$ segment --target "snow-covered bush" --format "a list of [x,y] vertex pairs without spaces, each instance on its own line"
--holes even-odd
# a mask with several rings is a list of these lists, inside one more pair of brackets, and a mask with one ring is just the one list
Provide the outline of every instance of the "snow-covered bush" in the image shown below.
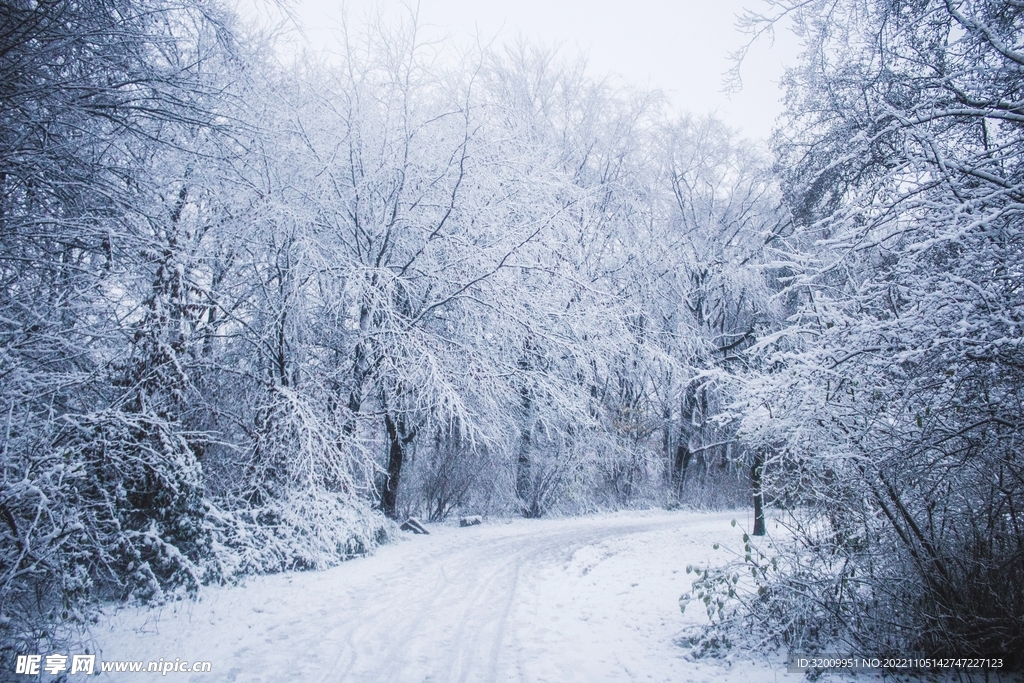
[[90,607],[99,599],[161,599],[177,591],[194,589],[201,574],[198,563],[208,547],[202,519],[203,476],[190,440],[173,404],[174,386],[155,387],[175,360],[166,328],[154,323],[152,334],[136,338],[134,324],[154,311],[145,292],[134,288],[141,276],[152,291],[162,288],[150,266],[156,262],[144,238],[176,220],[155,197],[154,158],[167,151],[166,141],[186,128],[202,129],[210,125],[204,65],[226,45],[216,37],[225,27],[217,8],[156,0],[115,0],[103,3],[13,2],[4,4],[0,42],[0,160],[0,401],[5,415],[0,470],[0,666],[7,673],[13,651],[29,651],[89,616]]
[[59,635],[59,629],[88,621],[90,607],[100,600],[162,601],[175,594],[195,592],[204,576],[203,564],[212,549],[204,518],[201,471],[186,441],[166,422],[134,414],[106,411],[84,415],[65,415],[44,453],[6,453],[0,486],[4,525],[0,534],[3,589],[0,594],[1,627],[5,642],[26,646],[36,640]]
[[741,437],[765,455],[764,486],[780,501],[800,509],[784,565],[752,611],[768,632],[777,631],[792,645],[845,643],[858,652],[1009,656],[1024,664],[1024,532],[1019,515],[1024,490],[1022,322],[1024,318],[1024,128],[1020,108],[1024,78],[1024,9],[1019,4],[981,0],[909,3],[886,0],[775,3],[792,18],[807,47],[803,64],[788,74],[790,115],[774,139],[794,229],[787,237],[787,295],[796,312],[786,330],[760,345],[763,372],[751,374],[743,390]]
[[397,532],[395,523],[348,495],[314,490],[293,490],[274,498],[259,506],[224,509],[207,502],[206,521],[211,537],[212,550],[207,567],[209,580],[232,581],[244,575],[296,570],[318,570],[334,566],[342,561],[369,553],[378,545],[390,541]]

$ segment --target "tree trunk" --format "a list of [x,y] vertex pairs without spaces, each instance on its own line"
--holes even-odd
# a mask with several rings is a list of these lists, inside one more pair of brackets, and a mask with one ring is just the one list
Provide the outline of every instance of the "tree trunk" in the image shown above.
[[524,511],[528,509],[528,500],[530,496],[530,462],[528,450],[528,444],[524,442],[520,444],[520,449],[517,461],[516,492]]
[[381,509],[387,517],[395,519],[397,512],[397,495],[400,482],[400,477],[405,455],[406,446],[412,439],[415,434],[406,434],[404,419],[400,417],[394,418],[389,413],[385,413],[384,418],[389,444],[389,453],[387,469],[387,476],[381,494]]
[[692,458],[692,454],[686,445],[679,444],[676,448],[676,452],[673,464],[674,483],[676,488],[677,494],[681,494],[685,480],[688,466]]
[[752,466],[751,475],[753,487],[754,521],[753,536],[762,536],[766,534],[763,498],[762,479],[762,475],[764,464],[764,456],[761,452],[755,455]]
[[[531,462],[530,455],[532,426],[531,399],[529,389],[524,386],[520,390],[523,414],[523,420],[520,427],[520,439],[516,473],[516,494],[519,500],[522,514],[527,517],[536,516],[533,511],[535,500],[533,500]],[[521,361],[520,366],[524,367],[525,363]]]

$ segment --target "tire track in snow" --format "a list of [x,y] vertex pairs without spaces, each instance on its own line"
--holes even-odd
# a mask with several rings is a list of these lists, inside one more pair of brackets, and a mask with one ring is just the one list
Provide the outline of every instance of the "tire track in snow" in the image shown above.
[[[529,525],[511,537],[473,543],[467,538],[467,546],[426,558],[445,590],[433,593],[413,614],[406,614],[401,636],[383,659],[362,656],[364,666],[348,669],[337,681],[408,681],[438,683],[475,683],[479,681],[529,680],[518,657],[502,657],[508,653],[517,653],[517,647],[504,647],[506,639],[524,625],[514,620],[519,576],[526,571],[541,579],[544,572],[558,571],[580,549],[609,539],[677,527],[681,520],[660,518],[624,523],[613,518],[597,520],[565,520]],[[384,622],[376,625],[376,638],[384,637],[393,627]],[[400,606],[392,604],[391,615],[401,615]],[[568,521],[568,528],[559,528]],[[364,618],[362,628],[368,627]]]
[[[276,683],[290,681],[337,683],[463,683],[675,680],[679,670],[691,671],[695,665],[683,661],[671,638],[683,625],[674,601],[690,582],[675,570],[707,560],[712,539],[720,540],[731,531],[728,522],[736,513],[701,514],[650,512],[570,519],[497,523],[466,529],[439,526],[431,536],[414,538],[380,549],[375,556],[351,561],[331,570],[252,578],[246,586],[210,589],[202,602],[176,613],[160,615],[160,633],[132,633],[130,617],[113,623],[107,636],[95,639],[105,646],[101,659],[187,658],[213,661],[213,673],[175,678],[200,683]],[[659,572],[662,594],[646,596],[651,612],[630,612],[638,582]],[[101,680],[141,680],[128,674]],[[601,546],[575,559],[574,554],[590,546]],[[651,665],[667,673],[653,675]]]

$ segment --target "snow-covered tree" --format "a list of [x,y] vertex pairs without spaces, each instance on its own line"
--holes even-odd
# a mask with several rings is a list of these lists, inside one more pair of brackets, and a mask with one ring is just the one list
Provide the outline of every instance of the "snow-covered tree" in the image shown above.
[[792,639],[841,636],[874,651],[1022,653],[1024,534],[1019,519],[1024,486],[1021,435],[1021,348],[1024,169],[1024,10],[1018,2],[971,0],[908,3],[890,0],[821,1],[772,3],[791,18],[806,47],[802,64],[787,75],[789,116],[774,138],[795,229],[791,242],[789,298],[799,309],[786,334],[764,343],[766,373],[750,381],[744,430],[748,441],[770,451],[766,474],[779,501],[811,508],[800,564],[774,596]]
[[[660,386],[659,400],[664,416],[664,440],[671,483],[677,496],[683,492],[692,463],[702,466],[704,478],[712,462],[726,468],[752,459],[735,441],[735,428],[716,419],[732,398],[730,376],[749,362],[743,352],[778,324],[779,307],[773,296],[776,288],[770,261],[772,244],[781,225],[777,190],[764,155],[755,147],[734,138],[722,124],[712,119],[697,121],[685,119],[661,131],[660,179],[668,191],[667,225],[648,248],[653,255],[649,264],[652,314],[658,319],[660,343],[677,363]],[[700,481],[700,489],[713,488]]]
[[167,178],[162,167],[183,169],[187,156],[175,144],[217,129],[216,110],[211,105],[218,83],[210,75],[231,49],[228,19],[214,7],[189,3],[135,2],[76,3],[58,1],[5,3],[0,36],[0,270],[0,391],[6,416],[0,465],[0,645],[4,659],[20,639],[48,638],[58,624],[83,619],[82,605],[96,597],[158,597],[167,589],[195,586],[199,578],[196,562],[204,547],[202,479],[194,444],[183,425],[193,316],[182,280],[193,238],[180,205],[188,187]]

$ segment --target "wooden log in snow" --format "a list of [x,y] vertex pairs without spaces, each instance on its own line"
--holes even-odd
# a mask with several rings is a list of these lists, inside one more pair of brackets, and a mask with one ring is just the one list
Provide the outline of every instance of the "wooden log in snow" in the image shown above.
[[409,517],[400,527],[401,530],[406,531],[411,531],[417,534],[429,534],[429,531],[414,517]]

